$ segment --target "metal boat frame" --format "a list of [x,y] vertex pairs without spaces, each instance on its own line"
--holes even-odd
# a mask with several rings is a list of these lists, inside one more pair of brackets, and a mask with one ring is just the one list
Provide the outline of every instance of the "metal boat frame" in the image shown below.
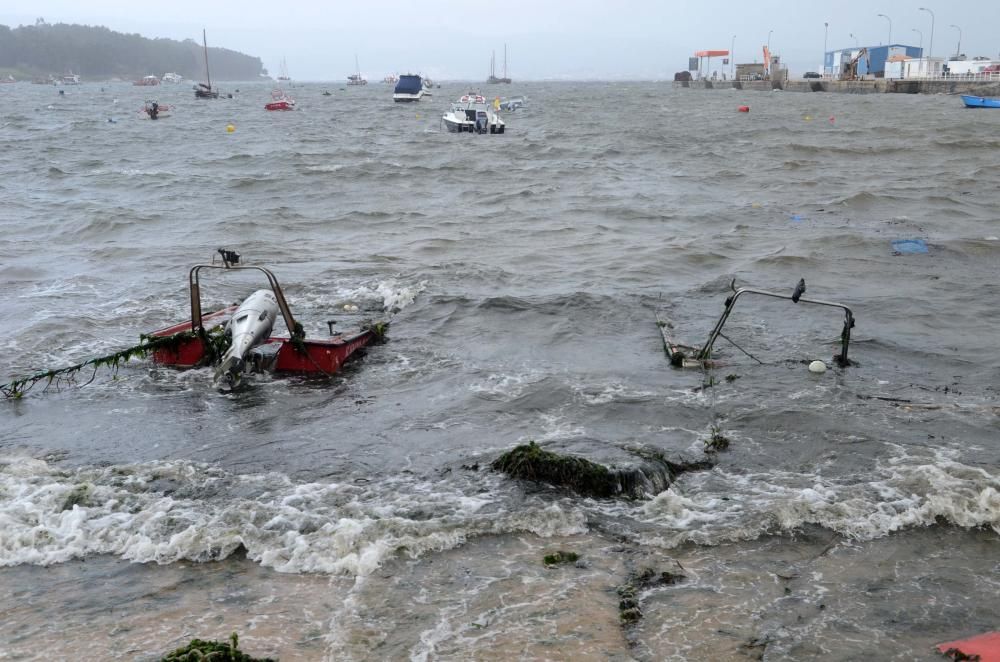
[[219,249],[219,253],[222,257],[222,264],[203,264],[192,267],[189,273],[189,283],[191,311],[192,330],[198,332],[204,331],[202,313],[199,275],[202,269],[213,269],[226,271],[249,270],[256,270],[262,272],[266,277],[276,298],[282,316],[292,338],[305,337],[301,326],[295,321],[276,276],[268,269],[263,267],[250,265],[246,266],[238,266],[240,257],[238,253]]
[[845,315],[844,324],[841,336],[841,354],[835,357],[835,361],[842,367],[849,366],[848,353],[851,331],[855,324],[855,318],[850,308],[843,304],[816,299],[809,299],[802,297],[797,294],[789,295],[753,288],[742,287],[737,290],[734,278],[729,285],[735,294],[727,298],[724,311],[711,333],[707,341],[697,355],[699,361],[710,361],[712,348],[736,304],[737,300],[744,294],[754,294],[801,303],[838,308],[844,311]]

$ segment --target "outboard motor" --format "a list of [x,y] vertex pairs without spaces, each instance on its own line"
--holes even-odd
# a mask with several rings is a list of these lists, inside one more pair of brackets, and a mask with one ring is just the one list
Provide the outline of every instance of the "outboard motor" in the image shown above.
[[158,118],[158,102],[153,102],[149,109],[149,117],[154,120]]
[[251,349],[264,343],[270,335],[278,314],[278,304],[274,293],[269,290],[257,290],[238,307],[227,325],[227,331],[231,336],[231,343],[215,373],[215,382],[224,377],[229,387],[234,387],[239,383],[246,364],[246,358]]

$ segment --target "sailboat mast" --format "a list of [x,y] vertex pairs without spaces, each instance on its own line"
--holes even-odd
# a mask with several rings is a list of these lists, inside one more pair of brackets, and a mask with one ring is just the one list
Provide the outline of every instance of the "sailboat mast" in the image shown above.
[[508,77],[507,70],[507,46],[505,42],[504,49],[504,63],[503,76],[505,80]]
[[359,81],[360,79],[360,68],[357,53],[356,56],[356,72],[358,76]]
[[206,74],[208,88],[211,89],[211,81],[207,53],[207,41],[206,32],[203,28],[203,40],[204,54]]

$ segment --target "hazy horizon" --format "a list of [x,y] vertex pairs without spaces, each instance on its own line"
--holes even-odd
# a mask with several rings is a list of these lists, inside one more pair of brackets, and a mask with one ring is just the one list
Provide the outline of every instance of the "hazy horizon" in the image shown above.
[[[685,68],[693,51],[707,49],[729,50],[734,34],[736,62],[762,61],[762,49],[770,34],[771,50],[780,55],[794,74],[820,67],[824,44],[824,22],[830,23],[827,49],[888,43],[889,23],[880,13],[892,18],[892,42],[920,46],[921,37],[926,51],[931,45],[931,16],[914,3],[890,1],[875,4],[850,0],[837,7],[783,8],[787,3],[765,0],[750,5],[722,0],[708,8],[684,6],[672,10],[652,0],[632,0],[627,7],[585,0],[536,4],[515,0],[491,10],[469,11],[469,3],[442,0],[417,6],[394,0],[375,6],[352,2],[333,9],[316,2],[300,2],[276,14],[273,4],[254,0],[239,3],[224,1],[207,6],[186,0],[156,6],[115,0],[95,0],[84,7],[68,0],[37,0],[30,14],[0,9],[0,23],[14,27],[43,18],[50,23],[80,23],[153,38],[200,39],[202,27],[207,30],[209,44],[260,57],[271,76],[276,76],[283,57],[292,80],[325,82],[342,81],[353,71],[356,55],[363,75],[375,82],[390,73],[413,71],[441,80],[480,81],[488,75],[491,52],[496,51],[498,75],[502,69],[504,43],[508,48],[508,73],[514,80],[662,80]],[[961,27],[962,52],[970,56],[1000,57],[1000,40],[994,28],[1000,25],[1000,3],[973,0],[958,7],[928,6],[936,14],[932,55],[943,56],[955,53]],[[711,68],[722,73],[722,60],[714,60]]]

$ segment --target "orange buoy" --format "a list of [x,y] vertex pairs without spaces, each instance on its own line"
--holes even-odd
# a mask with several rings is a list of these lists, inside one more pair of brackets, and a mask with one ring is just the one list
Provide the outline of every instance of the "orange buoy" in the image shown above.
[[744,105],[738,107],[738,111],[742,113],[749,113],[750,111],[750,107],[746,105]]

